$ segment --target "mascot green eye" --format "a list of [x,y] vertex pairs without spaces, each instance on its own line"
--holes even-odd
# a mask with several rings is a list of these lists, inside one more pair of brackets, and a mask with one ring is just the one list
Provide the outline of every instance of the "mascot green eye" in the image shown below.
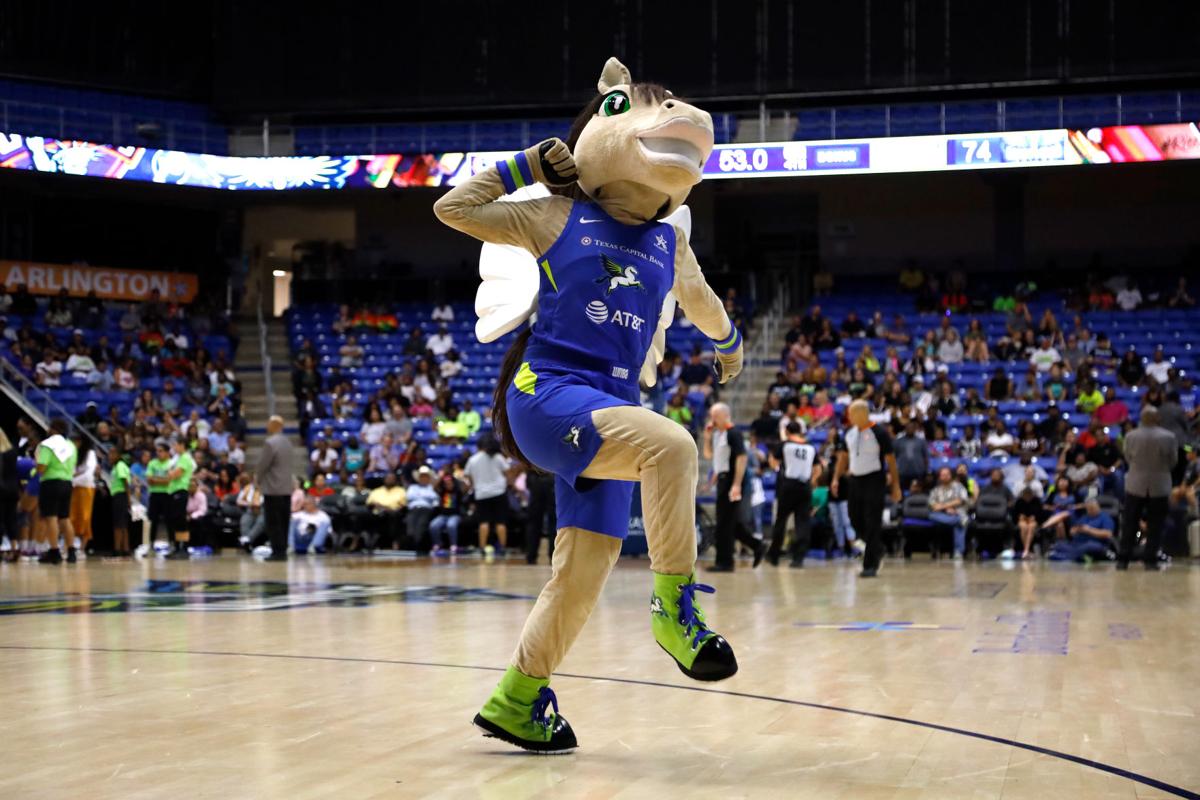
[[630,110],[630,102],[628,96],[622,91],[613,91],[603,98],[600,110],[600,114],[605,117],[612,116],[624,113]]

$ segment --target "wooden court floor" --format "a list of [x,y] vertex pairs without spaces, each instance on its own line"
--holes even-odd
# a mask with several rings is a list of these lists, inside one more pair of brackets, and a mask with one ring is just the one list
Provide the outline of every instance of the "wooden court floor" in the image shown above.
[[742,670],[729,681],[709,686],[688,681],[656,646],[649,633],[647,562],[625,561],[614,573],[596,613],[552,685],[582,744],[574,755],[531,757],[479,737],[468,723],[497,680],[548,568],[508,563],[303,559],[282,566],[229,555],[208,561],[0,567],[0,798],[673,798],[1123,798],[1200,797],[1199,568],[1179,564],[1163,574],[1040,564],[888,563],[876,581],[859,582],[849,563],[814,564],[802,571],[766,567],[707,578],[719,591],[704,600],[710,619],[736,648]]

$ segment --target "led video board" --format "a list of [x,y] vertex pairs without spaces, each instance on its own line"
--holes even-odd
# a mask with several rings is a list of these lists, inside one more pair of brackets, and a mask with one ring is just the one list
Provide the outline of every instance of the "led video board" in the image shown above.
[[[706,179],[728,179],[1043,167],[1191,159],[1200,158],[1200,133],[1194,123],[1107,127],[1088,130],[1056,129],[1018,132],[891,137],[843,140],[717,145],[702,169]],[[262,157],[219,156],[133,146],[121,146],[0,132],[0,168],[229,190],[273,191],[311,189],[396,188],[455,185],[513,154],[508,151],[322,156]]]

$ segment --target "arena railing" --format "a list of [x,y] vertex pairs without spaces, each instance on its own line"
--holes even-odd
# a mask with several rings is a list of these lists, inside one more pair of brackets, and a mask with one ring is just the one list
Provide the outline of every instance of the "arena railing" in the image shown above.
[[730,406],[736,421],[744,418],[743,407],[748,400],[753,404],[753,398],[748,396],[758,389],[753,378],[757,373],[757,369],[769,364],[773,365],[777,360],[773,351],[775,341],[781,331],[784,319],[789,307],[791,295],[791,276],[785,271],[775,271],[766,278],[770,289],[770,301],[765,310],[756,321],[753,337],[744,350],[743,373],[733,384],[726,401]]
[[96,436],[84,426],[43,388],[37,385],[6,359],[0,359],[0,380],[6,393],[21,410],[37,425],[43,430],[48,430],[50,418],[57,416],[64,418],[75,432],[90,440],[97,452],[104,452],[105,447]]
[[265,319],[264,310],[264,296],[270,285],[265,281],[261,281],[256,306],[256,316],[259,332],[259,346],[263,372],[264,388],[267,404],[267,417],[273,416],[276,412],[276,403],[272,380],[272,362],[269,354],[268,341],[269,329]]

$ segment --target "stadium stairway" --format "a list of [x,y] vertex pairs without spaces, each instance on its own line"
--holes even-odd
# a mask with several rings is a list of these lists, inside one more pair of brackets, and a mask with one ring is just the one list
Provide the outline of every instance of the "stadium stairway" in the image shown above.
[[[261,355],[260,334],[257,321],[252,318],[237,320],[236,329],[242,343],[235,360],[235,369],[241,383],[242,411],[247,424],[245,447],[248,467],[252,469],[257,462],[269,413],[269,400]],[[298,422],[299,415],[291,384],[291,361],[284,320],[273,319],[267,322],[266,350],[271,362],[271,386],[275,399],[275,412],[285,418],[285,431],[294,444],[293,474],[307,475],[307,451],[300,439]]]
[[755,344],[748,348],[742,374],[734,381],[734,391],[730,393],[728,399],[735,423],[745,425],[758,417],[769,386],[772,384],[779,369],[779,354],[783,351],[787,329],[783,323],[790,315],[772,311],[759,316],[746,336],[749,341],[756,343],[766,340],[762,346]]

